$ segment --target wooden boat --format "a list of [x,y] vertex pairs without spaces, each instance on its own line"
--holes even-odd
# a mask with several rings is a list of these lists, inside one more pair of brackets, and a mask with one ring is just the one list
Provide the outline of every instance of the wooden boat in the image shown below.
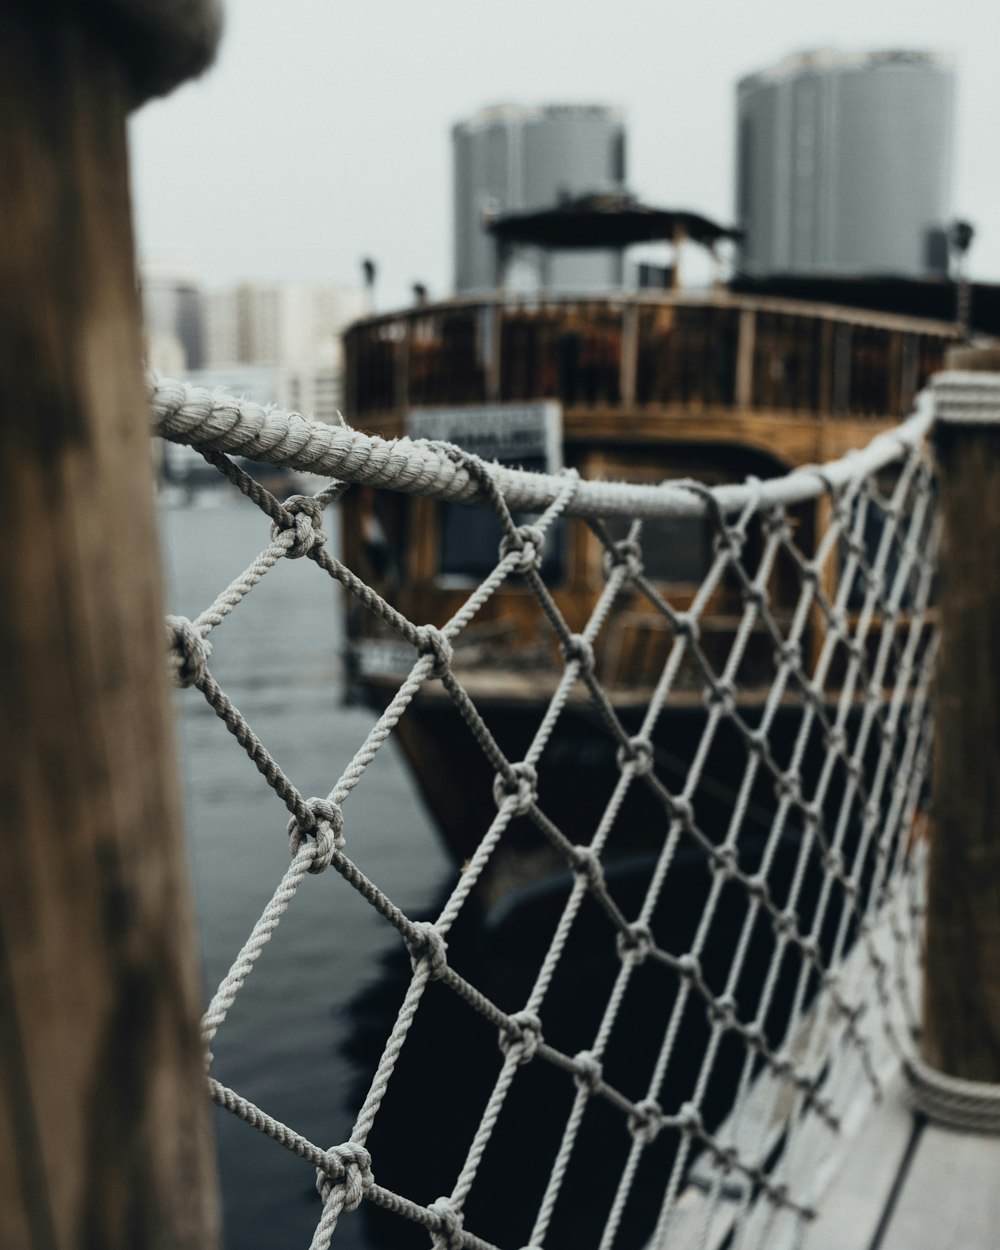
[[[489,452],[535,467],[573,466],[583,477],[648,482],[691,476],[707,483],[777,476],[796,466],[829,460],[865,443],[912,411],[915,395],[938,368],[957,331],[952,323],[811,302],[716,290],[643,290],[591,296],[496,293],[424,305],[359,321],[345,335],[347,408],[357,426],[385,437],[431,435],[457,441]],[[496,563],[500,529],[489,514],[421,498],[360,490],[345,496],[345,559],[413,621],[443,624]],[[563,659],[529,589],[511,578],[482,611],[456,648],[455,669],[509,759],[522,759],[562,670]],[[430,682],[409,707],[396,732],[424,798],[457,862],[469,857],[494,816],[491,769],[439,683]],[[580,685],[542,759],[539,799],[574,842],[588,842],[617,777],[616,748]],[[617,603],[596,649],[597,674],[629,732],[636,732],[673,638],[664,621],[639,594],[628,593]],[[649,521],[644,536],[646,571],[679,610],[689,605],[712,556],[709,525],[693,519]],[[582,629],[603,587],[601,542],[583,523],[565,523],[545,556],[553,597],[573,631]],[[389,701],[414,658],[371,617],[354,607],[346,621],[354,694],[380,707]],[[657,770],[668,785],[681,785],[706,716],[700,678],[683,674],[653,737]],[[699,823],[722,836],[735,788],[734,769],[744,745],[724,727],[717,733],[697,799]],[[493,900],[555,865],[528,821],[517,821],[494,860],[484,888]],[[718,590],[701,626],[704,651],[719,668],[731,644],[741,603],[736,584]],[[763,628],[749,646],[736,694],[751,724],[774,672],[773,647]],[[634,785],[619,820],[618,857],[642,854],[649,827],[662,827],[662,808]],[[780,623],[788,624],[797,591],[792,569],[777,567],[771,607]],[[827,502],[794,510],[797,541],[808,552]],[[763,834],[774,806],[773,787],[754,792],[750,818]],[[791,716],[771,730],[774,752],[790,751]],[[818,619],[806,642],[815,651],[822,641]],[[521,431],[507,449],[503,431]]]

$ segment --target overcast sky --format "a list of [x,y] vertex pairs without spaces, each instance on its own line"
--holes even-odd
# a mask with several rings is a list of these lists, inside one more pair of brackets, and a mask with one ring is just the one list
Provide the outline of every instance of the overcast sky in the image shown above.
[[973,276],[1000,282],[1000,0],[655,0],[228,0],[226,30],[217,64],[201,80],[143,108],[130,125],[135,206],[140,250],[186,256],[208,287],[243,278],[310,278],[356,284],[363,256],[379,261],[379,306],[408,302],[411,282],[425,281],[434,296],[449,293],[452,279],[450,126],[488,103],[607,103],[626,111],[629,187],[654,204],[695,209],[725,221],[733,220],[735,84],[738,78],[803,48],[918,48],[951,53],[959,75],[952,211],[973,221],[978,232],[969,260]]

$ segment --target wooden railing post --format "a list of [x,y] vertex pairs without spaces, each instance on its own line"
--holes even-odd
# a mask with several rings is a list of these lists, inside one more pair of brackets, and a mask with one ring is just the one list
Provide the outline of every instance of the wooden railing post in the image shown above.
[[[131,104],[202,67],[211,51],[197,48],[213,17],[167,65],[155,26],[156,5],[33,3],[0,5],[0,500],[6,528],[0,559],[0,822],[0,1246],[5,1250],[207,1250],[217,1242],[214,1156],[198,1026],[200,981],[181,827],[165,664],[165,644],[128,191],[124,119]],[[200,4],[181,5],[189,22]]]
[[[935,435],[943,526],[940,584],[940,648],[935,700],[935,755],[932,828],[929,865],[923,1049],[926,1062],[946,1074],[982,1082],[1000,1083],[1000,355],[961,354],[949,361],[957,371],[938,375],[934,384],[937,419]],[[978,365],[998,372],[971,372]]]

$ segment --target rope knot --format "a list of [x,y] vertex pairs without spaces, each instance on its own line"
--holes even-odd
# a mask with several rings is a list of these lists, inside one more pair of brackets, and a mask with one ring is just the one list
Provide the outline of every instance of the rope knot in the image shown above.
[[774,783],[776,792],[780,798],[787,798],[801,803],[801,774],[794,767],[776,776]]
[[780,662],[793,669],[800,669],[802,665],[802,651],[801,646],[798,642],[792,641],[784,641],[777,652]]
[[830,848],[823,857],[823,865],[824,869],[828,874],[836,876],[840,875],[843,871],[844,863],[843,857],[839,849],[834,848]]
[[514,812],[518,815],[525,815],[537,800],[537,773],[534,767],[525,760],[510,766],[512,776],[508,777],[499,771],[495,776],[493,786],[493,795],[499,809],[509,799],[515,799]]
[[183,688],[199,684],[207,676],[207,661],[212,649],[209,641],[204,637],[187,617],[168,615],[165,620],[170,649],[169,658],[175,684]]
[[675,612],[672,623],[676,636],[683,638],[690,642],[699,640],[700,628],[697,619],[687,612]]
[[816,800],[802,806],[802,815],[805,827],[814,833],[819,830],[822,824],[822,809],[820,804]]
[[745,540],[745,535],[741,530],[733,526],[726,526],[713,538],[713,547],[716,554],[726,553],[733,560],[738,560],[741,556]]
[[283,534],[290,534],[291,538],[285,552],[285,558],[296,559],[306,555],[314,546],[326,542],[326,535],[321,527],[322,511],[322,503],[307,496],[292,496],[283,502],[284,511],[292,516],[291,524],[276,523],[271,530],[271,538],[273,542],[280,541]]
[[610,577],[615,569],[624,568],[626,580],[633,580],[642,575],[644,568],[640,541],[629,539],[622,539],[617,542],[609,549],[605,549],[602,559],[604,575],[606,579]]
[[767,745],[767,736],[765,731],[759,728],[748,731],[745,735],[745,742],[746,748],[749,754],[758,758],[764,755]]
[[795,1071],[795,1064],[785,1051],[779,1051],[772,1056],[771,1066],[776,1075],[783,1077],[789,1077],[793,1075]]
[[619,932],[616,939],[619,956],[623,959],[630,957],[637,963],[641,963],[651,951],[653,943],[652,931],[648,925],[638,922],[633,922],[623,931]]
[[592,888],[599,888],[603,882],[603,870],[598,853],[590,847],[577,845],[573,847],[570,853],[570,861],[573,872],[586,880]]
[[315,797],[306,800],[305,806],[307,813],[304,819],[294,815],[288,823],[288,831],[290,851],[293,858],[298,854],[306,843],[311,841],[314,847],[312,863],[308,871],[316,875],[329,867],[334,855],[343,849],[345,842],[343,831],[344,821],[341,806],[327,799]]
[[[876,711],[881,707],[884,701],[884,693],[880,687],[876,684],[868,687],[864,695],[866,705]],[[888,622],[885,616],[882,617],[883,629],[887,626]]]
[[735,685],[727,679],[720,679],[712,682],[706,694],[706,700],[710,706],[714,707],[718,706],[725,715],[732,716],[735,712]]
[[501,1030],[499,1041],[500,1048],[506,1055],[514,1055],[519,1064],[526,1064],[533,1059],[542,1041],[542,1027],[540,1019],[536,1013],[525,1009],[510,1016]]
[[668,804],[672,818],[677,819],[686,830],[694,829],[694,809],[690,800],[682,795],[677,796],[669,796]]
[[746,877],[744,883],[747,892],[750,896],[758,901],[763,901],[766,897],[768,892],[767,888],[766,879],[763,873],[759,872]]
[[769,596],[765,588],[752,583],[744,587],[743,593],[744,601],[759,609],[761,609],[769,603]]
[[630,738],[627,745],[620,746],[617,753],[617,761],[619,769],[623,770],[628,765],[632,765],[635,776],[645,776],[652,772],[654,759],[653,746],[650,738],[640,735]]
[[765,1042],[764,1032],[762,1026],[755,1022],[751,1022],[742,1026],[742,1034],[748,1046],[760,1049]]
[[702,1119],[700,1111],[694,1103],[686,1102],[680,1107],[677,1118],[679,1126],[684,1133],[698,1133],[702,1128]]
[[769,536],[776,537],[783,541],[788,542],[792,541],[792,533],[783,508],[778,507],[766,512],[764,516],[764,531]]
[[595,1092],[602,1079],[602,1065],[593,1053],[586,1049],[577,1053],[574,1057],[575,1072],[574,1079],[579,1087],[591,1093]]
[[733,996],[725,994],[709,1000],[707,1011],[711,1021],[725,1030],[729,1030],[733,1028],[736,1022],[736,1013],[737,1005]]
[[428,1205],[428,1210],[438,1218],[438,1227],[432,1234],[435,1250],[462,1250],[463,1245],[462,1226],[462,1215],[455,1208],[448,1197],[440,1197]]
[[544,531],[540,527],[528,524],[517,527],[513,532],[506,535],[501,541],[499,549],[500,560],[504,559],[512,553],[517,552],[519,558],[515,561],[512,571],[516,573],[525,574],[540,567],[543,556],[545,537]]
[[567,664],[576,662],[579,666],[579,675],[584,676],[592,674],[595,667],[595,658],[592,645],[583,635],[575,634],[568,637],[561,645],[562,653]]
[[448,968],[447,957],[447,943],[443,935],[432,922],[413,922],[412,928],[415,932],[414,936],[407,940],[412,966],[415,973],[424,965],[428,966],[430,980],[436,980],[444,976]]
[[689,952],[679,957],[676,962],[676,969],[682,979],[697,983],[701,980],[701,973],[700,962],[695,954]]
[[738,868],[738,854],[735,847],[725,845],[711,850],[711,867],[712,871],[719,873],[725,880],[735,875]]
[[325,1204],[330,1198],[336,1183],[342,1184],[344,1192],[342,1211],[353,1211],[359,1206],[364,1196],[374,1185],[369,1152],[362,1146],[351,1141],[330,1149],[325,1153],[323,1165],[317,1169],[316,1187]]
[[648,1098],[635,1104],[628,1117],[628,1127],[634,1139],[644,1146],[649,1145],[656,1137],[662,1129],[664,1120],[662,1109],[656,1099]]
[[440,629],[432,625],[422,625],[416,631],[416,644],[418,653],[422,656],[433,656],[434,664],[429,675],[433,679],[439,679],[449,670],[453,659],[453,649],[449,641]]
[[848,737],[840,725],[835,725],[826,735],[825,745],[827,750],[833,754],[833,752],[843,751],[848,743]]
[[811,936],[798,939],[799,948],[805,958],[814,964],[818,964],[820,952],[817,941]]

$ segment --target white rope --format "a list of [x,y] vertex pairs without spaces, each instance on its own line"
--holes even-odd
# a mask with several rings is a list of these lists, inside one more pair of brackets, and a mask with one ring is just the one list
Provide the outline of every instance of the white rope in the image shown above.
[[[342,426],[329,426],[286,411],[150,375],[149,394],[155,433],[169,440],[366,485],[465,503],[480,496],[481,483],[437,445],[405,438],[389,441]],[[759,493],[760,506],[788,506],[820,497],[829,485],[836,491],[872,475],[916,446],[929,429],[932,417],[929,395],[921,394],[915,415],[896,429],[874,437],[867,447],[823,466],[822,479],[808,466],[757,486],[740,485],[713,487],[711,493],[725,515],[737,514]],[[582,481],[566,509],[567,515],[642,518],[696,515],[706,512],[706,500],[674,482],[656,486]],[[559,499],[566,483],[561,476],[537,474],[495,465],[490,473],[511,510],[540,512]]]
[[913,1105],[933,1120],[966,1131],[995,1134],[1000,1133],[1000,1086],[951,1076],[927,1064],[917,1054],[907,1056],[905,1068]]
[[[326,1250],[341,1219],[367,1200],[425,1228],[436,1246],[490,1249],[465,1214],[514,1088],[527,1065],[576,1084],[540,1199],[524,1228],[531,1248],[556,1238],[567,1190],[595,1100],[620,1117],[623,1149],[615,1190],[597,1226],[603,1250],[618,1244],[650,1152],[674,1143],[659,1183],[652,1247],[671,1245],[683,1195],[703,1204],[702,1230],[724,1215],[737,1246],[766,1245],[775,1219],[807,1220],[819,1197],[818,1181],[860,1098],[877,1097],[889,1065],[904,1065],[924,1104],[991,1126],[998,1099],[931,1074],[914,1056],[916,946],[920,924],[920,865],[907,836],[926,774],[931,732],[928,710],[933,621],[928,608],[939,534],[924,436],[931,416],[926,399],[911,420],[847,458],[765,482],[709,488],[693,482],[646,488],[531,475],[490,466],[448,445],[385,441],[173,383],[153,382],[152,401],[161,433],[199,446],[275,525],[262,554],[194,622],[172,617],[167,624],[176,681],[201,692],[281,800],[294,859],[205,1013],[204,1036],[209,1044],[308,876],[331,868],[397,930],[410,955],[414,973],[347,1142],[325,1150],[211,1077],[214,1099],[316,1167],[323,1204],[312,1247]],[[212,677],[210,640],[278,562],[301,557],[339,582],[358,608],[413,651],[413,665],[324,798],[305,799]],[[349,855],[350,803],[362,792],[367,768],[422,688],[437,681],[493,770],[496,813],[434,923],[412,920],[358,868]],[[281,504],[227,459],[230,452],[356,482],[450,499],[478,499],[495,512],[503,536],[494,568],[440,629],[409,618],[326,549],[320,514],[342,486]],[[493,1028],[503,1055],[448,1195],[421,1202],[381,1187],[366,1146],[432,979]],[[570,883],[523,1006],[506,1011],[457,971],[449,958],[454,924],[503,848],[514,820],[529,821]],[[561,657],[523,759],[505,757],[468,688],[457,643],[508,578],[517,575]],[[613,789],[590,829],[568,829],[540,800],[539,779],[580,691],[619,761]],[[618,965],[592,1036],[570,1054],[552,1045],[547,1033],[550,994],[585,903],[598,909]],[[704,513],[716,535],[716,552],[700,587],[681,611],[642,570],[642,519]],[[539,572],[545,535],[560,517],[588,518],[606,549],[605,582],[585,621],[571,628]],[[668,640],[636,732],[627,730],[609,686],[599,645],[620,612],[638,602]],[[636,914],[624,914],[605,876],[627,803],[639,791],[662,813],[662,827]],[[611,1065],[627,1002],[640,967],[653,968],[671,983],[651,1068],[642,1078]],[[694,931],[681,950],[657,935],[658,918],[682,851],[700,856],[710,880]],[[675,696],[694,679],[709,705],[682,782],[666,784],[658,737]],[[741,744],[728,777],[725,829],[710,836],[701,813],[713,751],[726,732]],[[753,723],[739,698],[744,664],[763,638],[774,654],[773,672]],[[742,600],[723,661],[714,665],[704,643],[719,595],[729,586]],[[707,969],[717,930],[735,893],[746,902],[721,981]],[[826,495],[829,523],[805,551],[785,509]],[[747,830],[762,785],[774,791],[754,864],[744,862]],[[762,929],[774,944],[763,982],[748,992],[745,979],[752,943]],[[693,1016],[704,1022],[704,1039],[692,1077],[682,1078],[684,1028]],[[776,758],[771,735],[791,704],[800,716],[787,760]],[[720,1075],[732,1084],[732,1106],[722,1125],[711,1122],[707,1097]],[[597,516],[632,516],[628,538],[615,543]],[[819,734],[826,746],[815,776],[804,768],[810,743]],[[779,578],[797,583],[792,601],[772,603]],[[532,526],[516,526],[511,508],[543,512]],[[880,494],[878,474],[897,465],[891,496]],[[727,1074],[719,1070],[734,1045],[741,1058]],[[788,863],[786,885],[773,880],[778,862]],[[778,1029],[771,1016],[782,1003],[787,1017]]]

